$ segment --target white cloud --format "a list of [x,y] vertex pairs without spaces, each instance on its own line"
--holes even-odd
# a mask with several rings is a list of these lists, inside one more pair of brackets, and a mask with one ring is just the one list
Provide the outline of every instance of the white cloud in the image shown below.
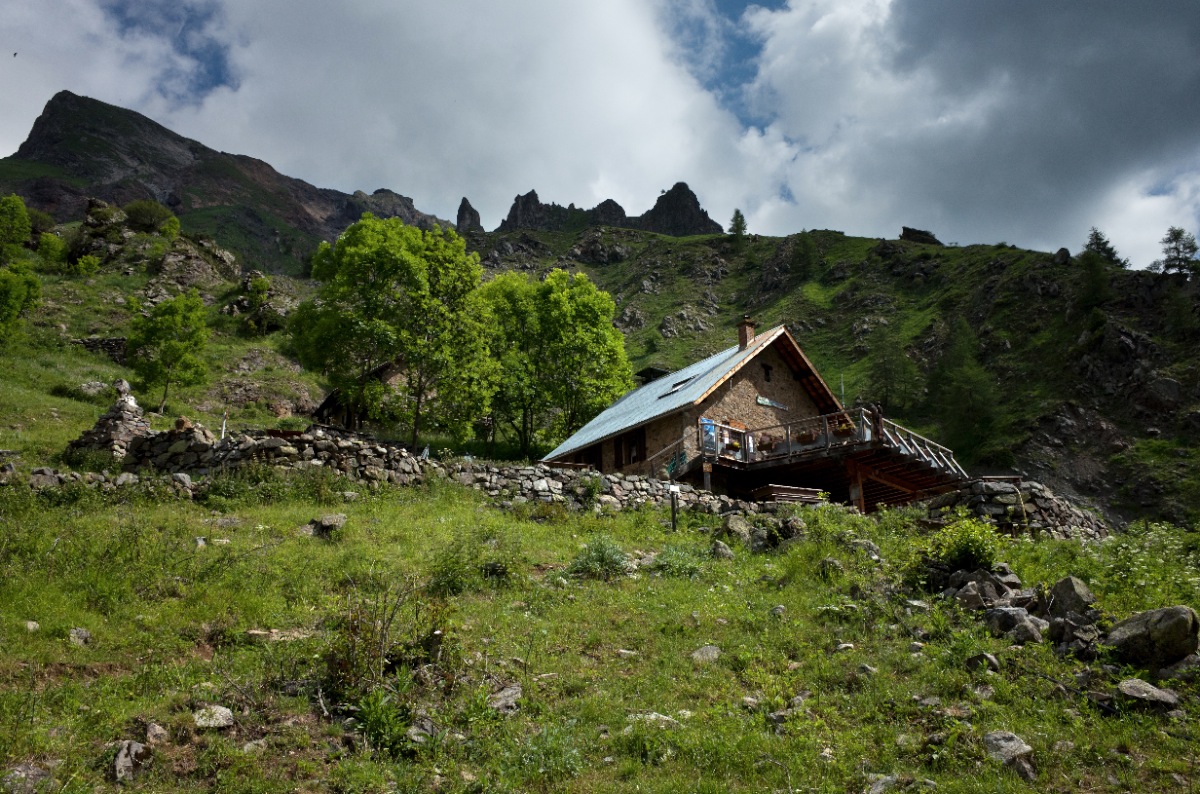
[[[902,224],[929,228],[945,240],[1077,248],[1096,224],[1138,265],[1157,255],[1158,240],[1169,224],[1200,227],[1200,103],[1200,8],[1191,0],[1176,0],[1152,15],[1128,3],[1081,8],[1032,0],[968,3],[957,0],[793,0],[773,10],[752,6],[736,21],[723,17],[715,0],[511,0],[462,0],[439,4],[352,0],[335,4],[317,0],[186,0],[183,10],[162,0],[44,0],[0,4],[0,30],[19,57],[0,57],[0,153],[14,152],[47,99],[62,88],[135,109],[212,147],[261,158],[287,174],[341,190],[389,188],[408,195],[424,210],[450,218],[466,194],[492,229],[503,218],[514,195],[535,188],[543,200],[589,206],[612,197],[633,215],[649,208],[662,189],[686,180],[718,223],[743,208],[753,231],[785,235],[803,228],[837,228],[852,234],[895,237]],[[762,46],[751,79],[738,95],[730,59],[743,52],[748,35]],[[232,84],[180,103],[209,73],[232,74]],[[215,72],[198,59],[222,49],[228,62]],[[758,121],[751,126],[734,113],[744,105]],[[126,12],[124,27],[103,6]]]

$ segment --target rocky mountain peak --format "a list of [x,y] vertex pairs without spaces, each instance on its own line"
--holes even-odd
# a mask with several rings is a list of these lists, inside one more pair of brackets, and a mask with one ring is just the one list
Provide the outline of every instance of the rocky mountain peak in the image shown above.
[[457,212],[456,232],[461,236],[465,236],[470,233],[483,230],[479,213],[475,210],[466,197],[463,197]]
[[703,210],[695,193],[683,182],[678,182],[668,191],[660,195],[653,208],[640,217],[641,228],[647,231],[674,236],[686,236],[698,234],[720,234],[724,229]]
[[674,236],[721,233],[722,229],[701,207],[696,196],[685,183],[679,182],[659,197],[654,207],[642,216],[629,217],[616,201],[608,198],[590,210],[577,209],[574,204],[565,208],[557,204],[542,204],[534,190],[516,197],[505,220],[496,231],[503,232],[525,229],[548,231],[597,226],[615,226],[644,230]]

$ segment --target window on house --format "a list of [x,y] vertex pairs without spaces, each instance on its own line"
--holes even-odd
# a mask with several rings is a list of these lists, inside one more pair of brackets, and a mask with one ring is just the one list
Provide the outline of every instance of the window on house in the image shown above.
[[761,366],[763,367],[764,381],[767,382],[771,382],[771,378],[773,367],[765,363]]

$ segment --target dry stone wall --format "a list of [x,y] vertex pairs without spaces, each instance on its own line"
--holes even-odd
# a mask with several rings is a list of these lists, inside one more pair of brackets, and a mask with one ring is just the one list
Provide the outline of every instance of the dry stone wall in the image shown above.
[[1099,539],[1108,536],[1110,530],[1101,518],[1054,494],[1044,485],[1035,481],[993,480],[981,479],[960,490],[939,496],[930,502],[930,512],[935,517],[943,517],[959,508],[965,508],[970,514],[991,521],[1009,534],[1046,533],[1056,538]]
[[[502,465],[465,459],[438,461],[411,454],[407,449],[337,429],[315,426],[306,431],[253,431],[218,439],[203,426],[181,419],[174,430],[152,433],[123,381],[119,383],[120,400],[95,426],[70,446],[78,450],[102,450],[116,456],[124,449],[121,477],[86,475],[86,481],[109,486],[137,483],[140,477],[166,474],[175,485],[191,489],[191,478],[248,465],[261,465],[295,470],[324,469],[369,486],[382,484],[415,485],[433,478],[447,478],[480,491],[502,506],[534,502],[560,504],[569,509],[621,510],[646,504],[661,506],[671,504],[670,483],[644,476],[538,465]],[[1109,530],[1099,518],[1058,497],[1039,483],[984,479],[931,501],[930,510],[937,517],[962,507],[1012,533],[1045,531],[1054,537],[1104,538]],[[736,513],[751,514],[774,507],[770,504],[746,502],[679,483],[678,506],[714,514]],[[39,488],[81,479],[79,475],[64,474],[39,468],[29,482]],[[0,485],[14,474],[10,466],[0,479]]]

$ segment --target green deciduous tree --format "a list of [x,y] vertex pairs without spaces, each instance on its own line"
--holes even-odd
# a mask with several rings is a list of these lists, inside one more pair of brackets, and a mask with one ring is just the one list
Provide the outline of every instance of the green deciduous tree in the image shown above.
[[13,246],[21,246],[26,244],[30,238],[32,227],[24,202],[20,197],[14,194],[0,198],[0,253],[6,261],[12,258],[3,250]]
[[50,232],[44,232],[39,235],[38,254],[42,261],[42,266],[49,271],[61,270],[66,263],[68,252],[67,243],[57,235]]
[[487,412],[494,387],[495,364],[488,354],[488,315],[478,292],[482,271],[476,254],[467,254],[463,240],[451,229],[420,230],[395,219],[380,220],[367,213],[341,235],[334,245],[323,244],[313,259],[312,276],[323,282],[316,299],[300,306],[288,324],[303,365],[325,373],[357,416],[399,423],[409,430],[414,447],[425,429],[435,425],[460,438],[469,430],[471,420]]
[[1089,248],[1079,256],[1080,274],[1076,304],[1080,311],[1085,313],[1104,304],[1114,297],[1109,270],[1112,260],[1100,253]]
[[129,361],[141,379],[143,389],[152,389],[162,385],[163,391],[158,410],[164,412],[171,385],[186,386],[204,383],[208,370],[202,357],[209,337],[204,305],[197,291],[193,290],[153,306],[144,315],[136,301],[131,301],[131,307],[135,312],[127,345]]
[[41,294],[41,283],[23,262],[6,267],[0,266],[0,344],[9,339],[19,322],[22,314],[37,303]]
[[159,230],[161,226],[176,215],[166,206],[154,200],[136,200],[126,205],[122,210],[126,213],[128,226],[134,230],[146,233],[151,233]]
[[494,417],[516,438],[522,454],[528,456],[535,442],[552,444],[570,435],[632,386],[632,377],[621,334],[612,324],[616,305],[608,294],[598,289],[584,274],[572,274],[556,269],[540,282],[518,273],[500,274],[482,289],[495,317],[492,351],[499,365],[499,387],[493,402]]

